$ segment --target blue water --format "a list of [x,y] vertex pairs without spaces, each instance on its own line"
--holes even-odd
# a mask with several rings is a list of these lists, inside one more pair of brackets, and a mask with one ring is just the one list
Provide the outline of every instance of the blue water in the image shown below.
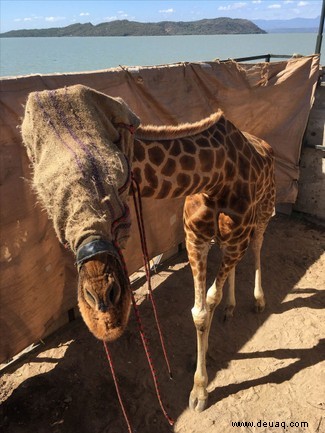
[[[34,74],[46,74],[101,70],[121,65],[128,66],[145,66],[179,62],[211,61],[217,58],[221,60],[225,59],[267,54],[284,54],[291,55],[297,53],[305,55],[314,54],[317,34],[305,33],[299,34],[293,33],[288,34],[231,35],[185,36],[123,37],[74,37],[52,38],[0,38],[0,76],[12,76]],[[325,59],[323,54],[321,65]]]

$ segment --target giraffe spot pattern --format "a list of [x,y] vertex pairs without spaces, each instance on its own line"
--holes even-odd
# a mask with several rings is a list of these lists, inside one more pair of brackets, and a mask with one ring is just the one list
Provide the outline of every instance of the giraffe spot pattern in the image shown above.
[[[182,196],[199,192],[196,199],[191,197],[185,208],[185,229],[187,241],[199,248],[199,242],[206,242],[215,236],[225,247],[226,261],[218,278],[221,282],[228,269],[240,259],[247,248],[254,231],[257,210],[256,205],[260,199],[258,211],[261,219],[261,213],[265,211],[265,222],[270,218],[270,202],[273,203],[274,195],[273,179],[269,175],[272,164],[271,157],[265,157],[269,152],[260,141],[247,138],[230,123],[222,116],[217,124],[205,131],[190,138],[166,140],[150,144],[148,149],[135,145],[135,160],[141,162],[148,158],[149,163],[141,169],[135,170],[134,175],[143,182],[142,196],[161,198]],[[205,265],[200,259],[200,254],[189,254],[193,275],[200,283],[205,284]],[[206,194],[211,194],[213,199],[207,199]],[[223,218],[218,217],[218,212],[222,212]]]
[[156,175],[156,171],[148,164],[145,165],[144,174],[146,179],[148,183],[151,188],[156,189],[158,186],[158,179]]
[[164,180],[163,179],[161,188],[156,198],[159,199],[166,198],[170,192],[172,188],[172,183],[168,181]]
[[189,154],[194,155],[197,151],[197,147],[191,140],[187,139],[183,139],[182,141],[184,152],[188,153]]
[[150,162],[157,166],[160,166],[164,160],[165,156],[163,150],[156,146],[154,147],[149,149],[148,151],[148,155]]
[[135,167],[132,171],[133,171],[133,175],[138,184],[141,184],[142,182],[142,180],[141,171],[139,167]]
[[211,172],[213,168],[214,164],[214,153],[212,150],[208,149],[201,149],[199,153],[199,158],[202,172]]
[[215,165],[215,167],[216,169],[220,169],[224,165],[226,157],[226,155],[225,151],[223,147],[219,148],[216,154]]
[[228,140],[227,145],[227,158],[233,162],[235,164],[237,164],[238,155],[238,151],[236,147],[236,142],[233,141],[231,137],[230,136],[230,140]]
[[149,198],[147,197],[152,197],[154,195],[154,191],[151,187],[145,186],[144,186],[141,192],[141,196],[144,197]]
[[182,152],[181,146],[179,140],[174,140],[174,141],[169,152],[169,155],[172,156],[179,156]]
[[134,143],[134,159],[137,161],[141,162],[145,160],[146,156],[144,147],[142,143],[137,140],[135,140]]
[[210,139],[211,144],[215,147],[219,147],[222,144],[224,144],[225,138],[223,134],[217,129],[216,128],[212,135]]
[[219,131],[220,131],[223,136],[227,136],[227,133],[228,127],[226,126],[228,122],[226,120],[224,117],[221,117],[218,122],[217,126]]
[[224,169],[225,175],[225,180],[228,181],[232,180],[235,176],[237,171],[235,164],[234,165],[232,161],[227,160],[225,163]]
[[209,148],[211,147],[209,139],[207,137],[201,136],[203,137],[198,138],[196,141],[199,147],[202,148]]
[[179,173],[176,178],[178,185],[182,187],[183,189],[187,189],[188,187],[191,183],[191,179],[189,175],[183,173]]
[[176,163],[174,159],[168,158],[166,162],[161,171],[161,172],[164,176],[169,177],[175,172],[176,168]]
[[194,173],[193,177],[192,186],[194,191],[198,186],[201,178],[200,178],[199,174],[195,173]]
[[235,194],[231,194],[230,198],[229,199],[229,207],[234,211],[241,214],[245,212],[248,209],[249,205],[248,199],[240,195],[239,197]]
[[184,155],[180,157],[179,161],[183,170],[188,171],[193,171],[195,168],[195,160],[193,157],[186,155]]

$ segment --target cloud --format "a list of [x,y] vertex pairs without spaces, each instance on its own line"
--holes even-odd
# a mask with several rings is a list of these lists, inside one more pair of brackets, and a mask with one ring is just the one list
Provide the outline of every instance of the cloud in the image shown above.
[[113,21],[118,20],[118,17],[116,16],[110,16],[103,18],[108,21]]
[[63,20],[67,19],[65,17],[57,16],[48,16],[50,17],[45,17],[45,21],[50,22],[54,22]]
[[304,1],[298,1],[300,2],[296,5],[299,7],[303,7],[308,5],[308,2]]
[[159,10],[159,13],[169,13],[167,14],[172,13],[176,11],[172,8],[167,9]]
[[78,15],[83,16],[90,16],[90,13],[88,12],[82,12]]
[[124,11],[121,10],[117,12],[117,15],[104,17],[104,20],[109,21],[113,21],[125,19],[133,20],[136,18],[133,16],[131,16],[124,12]]
[[262,0],[252,0],[253,5],[254,4],[258,4],[262,3]]
[[269,5],[268,8],[269,9],[280,9],[281,8],[281,4],[271,4],[273,5]]
[[14,19],[15,22],[19,22],[23,21],[26,22],[34,20],[30,17],[26,17],[24,18],[18,18]]
[[218,10],[225,11],[233,10],[242,8],[246,6],[248,4],[245,2],[236,2],[238,3],[233,3],[229,4],[226,6],[220,6],[218,9]]
[[66,17],[58,16],[46,16],[48,17],[32,15],[31,17],[17,18],[14,19],[15,22],[28,22],[39,21],[54,22],[59,21],[66,20]]
[[132,18],[134,17],[129,16],[125,11],[121,10],[116,13],[118,14],[116,18],[115,16],[115,19],[119,20],[123,19]]

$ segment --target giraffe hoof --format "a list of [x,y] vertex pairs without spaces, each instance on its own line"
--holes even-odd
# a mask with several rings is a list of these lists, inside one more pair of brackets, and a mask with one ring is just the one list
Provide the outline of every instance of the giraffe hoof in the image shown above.
[[230,305],[225,308],[224,317],[224,321],[226,321],[232,318],[234,314],[234,312],[235,306]]
[[190,396],[189,401],[189,407],[191,410],[195,410],[196,412],[200,412],[204,411],[207,405],[207,398],[205,399],[198,399],[200,398]]
[[265,302],[263,301],[264,302],[258,301],[256,301],[255,306],[255,312],[258,313],[262,313],[264,311],[265,307]]

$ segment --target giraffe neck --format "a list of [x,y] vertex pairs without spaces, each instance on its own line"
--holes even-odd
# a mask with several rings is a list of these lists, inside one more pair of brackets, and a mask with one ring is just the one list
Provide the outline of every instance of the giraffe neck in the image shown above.
[[242,146],[246,140],[242,133],[230,122],[226,120],[224,116],[219,116],[217,122],[206,129],[191,136],[180,137],[176,134],[173,138],[161,138],[161,131],[157,131],[155,140],[153,130],[146,134],[151,139],[144,139],[136,136],[134,146],[133,174],[139,183],[142,196],[160,199],[181,197],[204,191],[210,195],[216,195],[218,186],[229,181],[236,175],[237,150],[235,146]]

